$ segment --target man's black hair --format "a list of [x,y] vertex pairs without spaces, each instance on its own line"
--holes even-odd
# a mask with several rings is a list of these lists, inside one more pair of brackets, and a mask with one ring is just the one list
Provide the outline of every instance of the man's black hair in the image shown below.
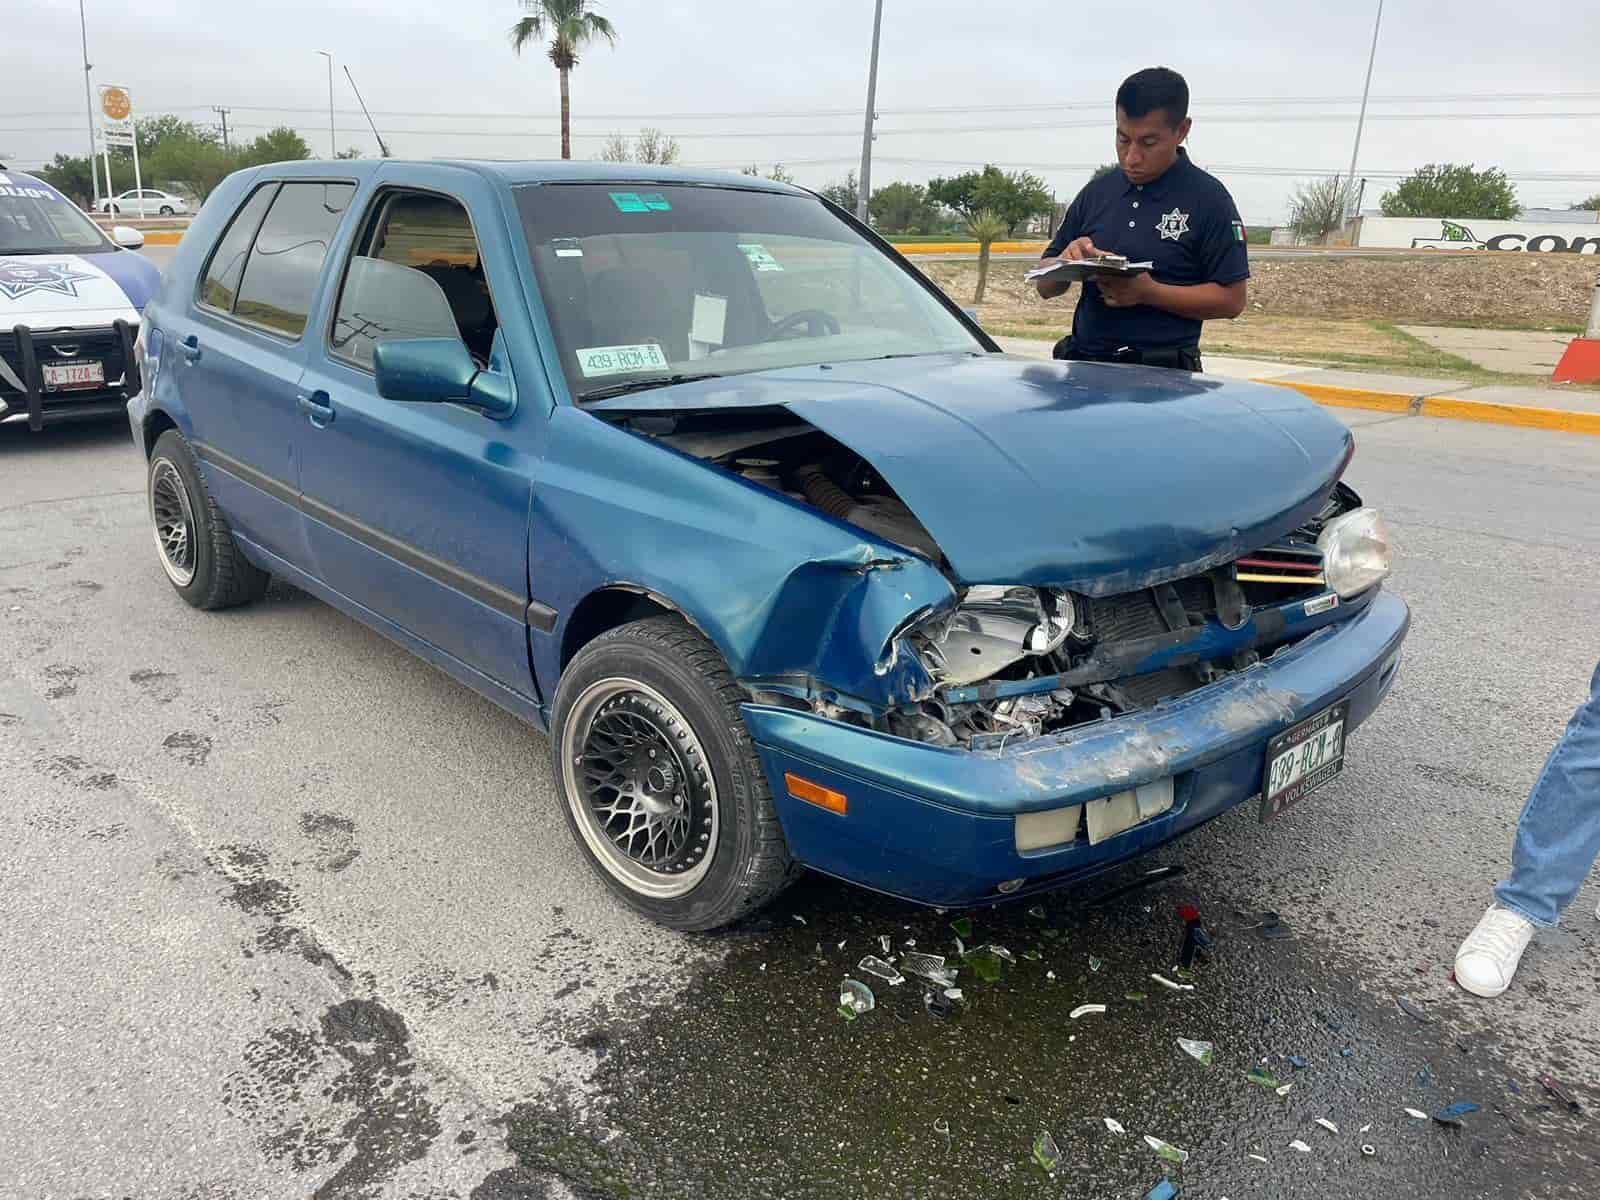
[[1158,110],[1164,111],[1171,127],[1176,128],[1188,116],[1189,90],[1183,76],[1165,66],[1142,69],[1128,77],[1116,92],[1115,105],[1130,117],[1138,119]]

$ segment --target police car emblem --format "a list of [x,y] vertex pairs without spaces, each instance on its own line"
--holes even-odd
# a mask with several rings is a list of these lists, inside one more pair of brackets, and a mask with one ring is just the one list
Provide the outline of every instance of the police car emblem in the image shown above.
[[1175,208],[1170,212],[1162,215],[1155,227],[1162,239],[1179,240],[1182,234],[1188,232],[1188,225],[1189,215]]
[[94,274],[77,270],[65,263],[41,264],[25,264],[14,262],[0,262],[0,290],[8,299],[17,299],[34,292],[54,293],[73,298],[78,296],[76,283],[96,279]]

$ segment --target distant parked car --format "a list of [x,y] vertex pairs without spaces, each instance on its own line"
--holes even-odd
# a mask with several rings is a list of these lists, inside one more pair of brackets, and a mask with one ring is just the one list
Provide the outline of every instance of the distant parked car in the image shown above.
[[188,201],[182,196],[154,189],[130,190],[102,202],[101,211],[112,214],[126,214],[144,216],[168,216],[189,214]]
[[[1291,390],[1158,368],[1009,357],[923,276],[843,211],[799,188],[735,175],[592,163],[414,163],[281,163],[233,175],[209,197],[144,313],[129,423],[147,463],[149,509],[160,567],[187,604],[213,610],[260,598],[271,574],[308,590],[551,735],[553,779],[575,840],[601,879],[634,908],[680,930],[720,927],[772,898],[803,866],[929,905],[986,903],[1040,891],[1141,855],[1246,802],[1271,819],[1340,773],[1348,735],[1372,713],[1396,677],[1409,609],[1381,586],[1391,562],[1382,520],[1340,481],[1355,447],[1345,426]],[[514,798],[498,798],[511,844],[548,836],[552,810],[518,823]],[[321,730],[330,746],[358,730]]]
[[131,251],[143,245],[143,235],[132,227],[116,226],[109,237],[76,205],[38,178],[15,172],[0,172],[0,427],[26,422],[33,431],[61,422],[120,415],[134,386],[130,363],[133,341],[145,302],[156,290],[160,272],[148,259]]

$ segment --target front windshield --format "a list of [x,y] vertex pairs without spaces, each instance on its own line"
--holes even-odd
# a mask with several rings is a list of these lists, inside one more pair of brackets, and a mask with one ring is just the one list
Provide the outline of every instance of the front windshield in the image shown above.
[[43,188],[12,183],[0,185],[0,254],[45,254],[97,252],[113,248],[89,218],[67,201]]
[[984,351],[975,336],[909,272],[812,197],[712,186],[651,186],[616,184],[546,184],[516,189],[537,275],[573,395],[578,399],[693,377],[915,354]]

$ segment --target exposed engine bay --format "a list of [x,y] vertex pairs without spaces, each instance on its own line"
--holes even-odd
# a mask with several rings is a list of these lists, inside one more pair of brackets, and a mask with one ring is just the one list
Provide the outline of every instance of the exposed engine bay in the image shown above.
[[[1339,482],[1315,518],[1272,544],[1203,573],[1117,595],[1087,596],[1057,588],[993,584],[962,586],[958,605],[913,624],[898,637],[896,651],[914,653],[935,685],[932,695],[915,704],[871,715],[818,700],[773,699],[931,745],[985,749],[1144,709],[1251,666],[1283,643],[1261,644],[1218,658],[1195,656],[1153,670],[1142,669],[1141,660],[1212,622],[1232,631],[1247,623],[1254,611],[1323,595],[1329,602],[1319,535],[1328,521],[1361,507],[1358,495]],[[938,543],[865,458],[787,411],[771,410],[631,416],[625,423],[631,430],[723,468],[911,551],[953,577]]]

